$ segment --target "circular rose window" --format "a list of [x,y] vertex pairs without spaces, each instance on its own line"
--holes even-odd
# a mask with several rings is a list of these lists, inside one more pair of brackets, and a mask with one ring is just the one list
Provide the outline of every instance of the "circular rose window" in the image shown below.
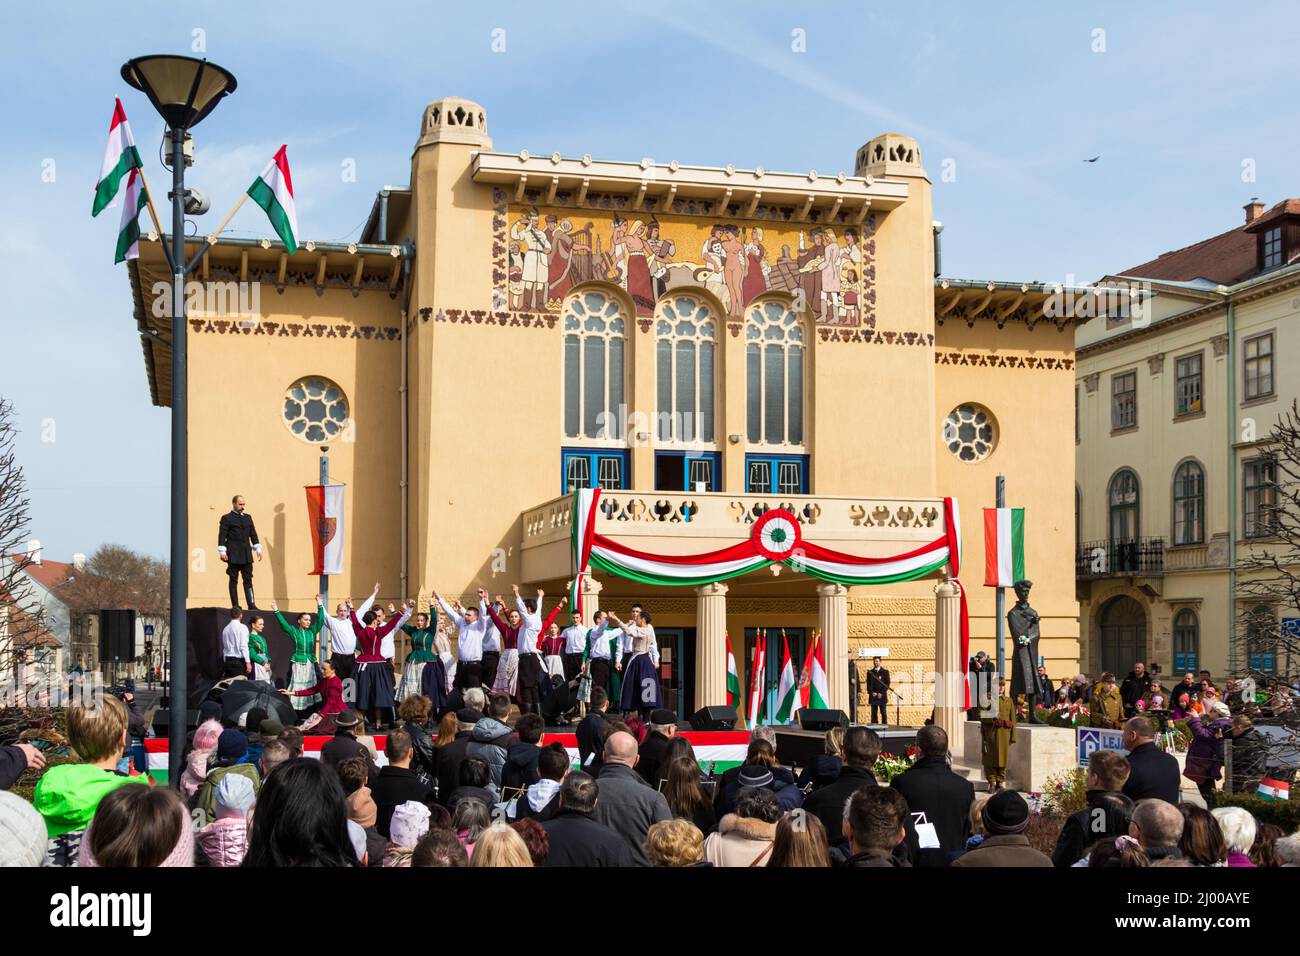
[[349,417],[349,408],[347,400],[341,388],[331,381],[322,377],[313,376],[297,380],[286,392],[282,413],[285,424],[294,435],[308,443],[323,443],[338,437],[346,427]]
[[966,462],[977,462],[986,458],[992,453],[997,441],[997,430],[995,421],[991,413],[979,404],[967,403],[958,406],[949,413],[943,427],[943,441],[949,451],[960,460]]

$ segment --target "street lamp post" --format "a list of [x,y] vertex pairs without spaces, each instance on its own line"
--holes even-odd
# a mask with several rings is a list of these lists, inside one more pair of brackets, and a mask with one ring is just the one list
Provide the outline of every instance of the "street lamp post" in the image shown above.
[[170,249],[164,238],[161,244],[172,274],[171,411],[170,626],[170,675],[168,779],[172,788],[180,785],[187,728],[188,703],[186,622],[188,555],[187,363],[186,349],[185,278],[198,262],[185,262],[184,229],[186,192],[184,181],[184,144],[187,131],[200,122],[237,84],[233,74],[205,60],[181,56],[155,55],[130,59],[120,70],[124,81],[145,93],[170,130],[172,173],[172,227]]

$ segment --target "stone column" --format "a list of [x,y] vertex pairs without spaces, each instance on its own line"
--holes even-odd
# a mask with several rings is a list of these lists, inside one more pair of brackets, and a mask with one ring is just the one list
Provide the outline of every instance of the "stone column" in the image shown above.
[[695,670],[695,701],[696,709],[706,706],[723,706],[727,703],[726,684],[726,596],[729,586],[721,582],[696,586],[697,603],[697,620]]
[[601,583],[588,573],[581,576],[580,590],[583,607],[584,625],[591,625],[592,615],[600,608],[599,595],[603,589]]
[[823,651],[827,675],[830,708],[842,710],[847,714],[849,710],[847,595],[849,590],[840,583],[823,583],[817,587],[818,597],[819,625],[823,644]]
[[953,581],[944,581],[935,586],[936,602],[935,668],[935,722],[947,732],[951,751],[954,757],[961,757],[964,752],[964,686],[966,678],[966,662],[961,659],[960,634],[960,594],[958,586]]

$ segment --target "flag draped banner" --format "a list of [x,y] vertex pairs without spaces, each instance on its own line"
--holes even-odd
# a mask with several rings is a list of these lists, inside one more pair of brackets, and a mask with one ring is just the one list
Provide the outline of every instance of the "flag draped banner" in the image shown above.
[[1017,581],[1025,579],[1024,540],[1024,508],[984,508],[984,533],[986,564],[985,587],[1012,587]]
[[313,552],[313,575],[337,575],[343,573],[344,511],[344,485],[340,484],[306,486],[306,491]]
[[296,217],[296,209],[292,183],[287,156],[287,146],[283,144],[260,175],[246,191],[249,197],[265,211],[275,232],[284,243],[287,251],[291,255],[296,252],[299,233]]
[[137,149],[120,99],[115,99],[115,106],[110,125],[109,135],[99,179],[96,185],[92,208],[92,217],[96,216],[113,201],[117,195],[123,180],[132,170],[142,168],[143,164]]

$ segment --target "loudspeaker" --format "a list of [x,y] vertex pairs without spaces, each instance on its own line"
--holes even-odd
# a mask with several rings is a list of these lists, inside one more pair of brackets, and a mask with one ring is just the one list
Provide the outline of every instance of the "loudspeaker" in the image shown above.
[[689,722],[694,731],[722,731],[734,729],[737,719],[737,712],[733,707],[721,706],[706,706],[694,712],[691,716]]
[[135,612],[131,610],[100,610],[99,655],[101,661],[112,662],[126,662],[134,659],[134,624]]
[[798,711],[798,717],[801,730],[825,731],[834,727],[848,727],[849,723],[847,714],[843,710],[803,708]]

